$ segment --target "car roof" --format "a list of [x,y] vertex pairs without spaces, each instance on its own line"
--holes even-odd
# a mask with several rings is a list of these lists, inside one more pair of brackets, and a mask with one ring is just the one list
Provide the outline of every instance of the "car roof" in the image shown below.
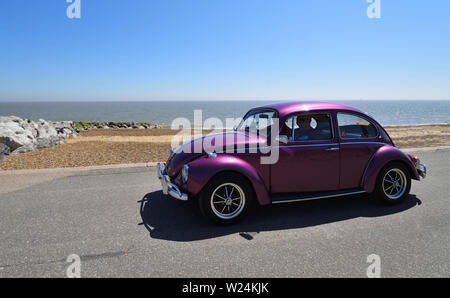
[[258,107],[259,108],[264,108],[277,110],[280,118],[281,118],[289,114],[297,112],[319,111],[341,110],[354,112],[361,113],[367,115],[367,114],[356,108],[349,106],[337,103],[324,102],[314,101],[297,101],[295,102],[283,102],[270,104]]

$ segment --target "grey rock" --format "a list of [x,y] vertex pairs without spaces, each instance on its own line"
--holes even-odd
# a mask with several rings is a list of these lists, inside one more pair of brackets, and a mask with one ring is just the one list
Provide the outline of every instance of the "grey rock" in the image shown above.
[[26,119],[22,119],[15,116],[2,116],[0,119],[0,142],[2,145],[0,153],[3,157],[7,154],[15,154],[27,152],[40,148],[49,148],[59,144],[65,143],[65,138],[78,135],[72,128],[73,121],[63,121],[53,122],[40,119],[36,122]]
[[38,133],[37,137],[40,138],[48,138],[53,136],[57,136],[58,133],[57,133],[56,129],[52,125],[45,122],[40,122],[38,125]]
[[14,116],[0,116],[0,123],[5,122],[14,122],[19,123],[23,121],[21,118]]
[[62,137],[65,138],[69,137],[71,135],[75,132],[72,127],[72,121],[63,121],[59,122],[54,122],[53,125],[57,132],[57,135]]
[[0,143],[2,143],[9,147],[13,151],[18,148],[32,143],[34,139],[33,133],[29,130],[25,130],[17,121],[12,120],[7,122],[0,122]]
[[34,139],[35,138],[38,136],[38,126],[36,123],[29,120],[28,120],[21,122],[20,125],[23,129],[30,132]]
[[54,129],[60,129],[67,128],[71,129],[73,122],[71,121],[60,121],[56,122],[52,122],[52,126],[56,128]]
[[4,157],[10,154],[10,148],[4,144],[2,143],[0,143],[0,160],[4,159]]
[[37,149],[46,148],[50,148],[61,143],[64,139],[64,138],[56,136],[50,136],[52,137],[44,138],[37,138],[35,144],[35,148]]
[[63,128],[62,131],[63,134],[67,136],[65,137],[67,137],[73,134],[74,132],[72,129],[68,128]]
[[22,153],[24,153],[32,151],[36,149],[35,144],[29,144],[22,146],[18,148],[11,152],[11,155]]

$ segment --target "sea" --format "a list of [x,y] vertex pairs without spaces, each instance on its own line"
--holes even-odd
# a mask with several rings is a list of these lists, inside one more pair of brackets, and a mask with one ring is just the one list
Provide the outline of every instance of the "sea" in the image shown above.
[[[114,122],[121,121],[143,121],[169,127],[174,119],[183,117],[193,121],[194,115],[194,110],[202,110],[202,120],[212,117],[217,117],[225,123],[225,118],[236,118],[241,117],[251,108],[277,101],[263,101],[253,100],[251,101],[164,101],[132,102],[128,101],[118,102],[6,102],[0,102],[0,116],[8,116],[12,115],[33,120],[43,119],[55,121],[69,120],[76,121],[110,121]],[[341,100],[339,101],[328,101],[345,104],[358,108],[372,116],[383,126],[394,126],[440,124],[450,124],[450,100]]]

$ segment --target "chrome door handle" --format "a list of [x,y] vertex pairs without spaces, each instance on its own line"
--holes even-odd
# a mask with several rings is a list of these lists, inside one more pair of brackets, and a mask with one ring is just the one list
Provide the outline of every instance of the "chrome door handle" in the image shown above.
[[325,149],[325,151],[336,151],[340,149],[339,147],[332,147]]

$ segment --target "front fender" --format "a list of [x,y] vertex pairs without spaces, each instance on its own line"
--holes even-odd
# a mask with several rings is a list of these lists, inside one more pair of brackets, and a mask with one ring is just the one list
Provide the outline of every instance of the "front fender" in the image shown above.
[[198,194],[213,176],[220,172],[229,171],[240,173],[248,179],[253,187],[258,201],[262,205],[266,205],[271,203],[269,194],[261,177],[254,167],[247,162],[234,156],[224,154],[220,154],[215,157],[203,157],[190,162],[189,164],[189,178],[187,182],[187,190],[190,196],[194,196]]
[[372,157],[366,169],[361,183],[363,188],[366,192],[371,193],[374,191],[378,175],[382,168],[387,164],[392,161],[398,161],[402,162],[410,169],[411,177],[417,180],[419,179],[419,175],[413,163],[409,157],[403,152],[397,148],[389,145],[381,146],[377,151]]

